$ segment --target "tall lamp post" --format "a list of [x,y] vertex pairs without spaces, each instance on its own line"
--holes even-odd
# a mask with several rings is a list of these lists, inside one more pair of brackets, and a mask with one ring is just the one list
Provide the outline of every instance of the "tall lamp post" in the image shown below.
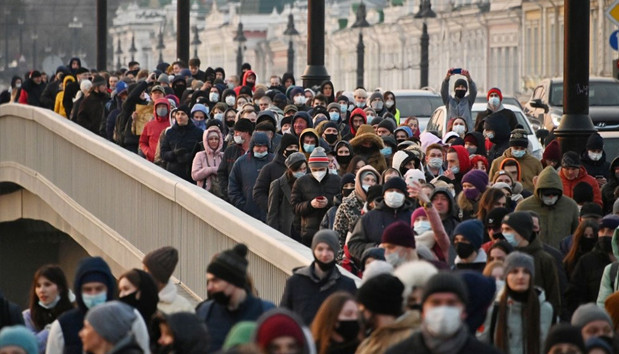
[[4,10],[5,20],[5,45],[4,49],[5,63],[5,70],[7,70],[9,66],[10,61],[9,56],[9,37],[10,39],[8,20],[9,20],[10,10],[6,9]]
[[34,31],[31,37],[32,41],[32,68],[35,69],[37,68],[36,61],[36,44],[38,37],[38,35],[36,31]]
[[22,18],[18,18],[19,32],[19,58],[20,60],[23,54],[23,42],[22,33],[23,33],[22,29],[24,24],[24,20]]
[[131,46],[129,49],[129,51],[131,55],[131,61],[135,61],[135,53],[138,51],[136,47],[135,46],[135,36],[136,35],[132,34],[131,42]]
[[121,42],[120,37],[117,41],[117,47],[115,53],[117,57],[117,70],[120,70],[122,65],[121,64],[121,56],[123,53],[122,49],[121,48]]
[[429,86],[429,38],[426,21],[425,19],[430,18],[435,18],[436,14],[431,8],[431,4],[430,0],[422,0],[420,4],[419,11],[413,18],[418,18],[423,19],[423,23],[421,39],[420,44],[421,45],[420,52],[420,86],[421,88]]
[[158,36],[158,43],[156,49],[158,49],[159,53],[159,57],[158,64],[163,63],[163,56],[162,52],[164,48],[165,50],[165,46],[163,38],[163,29],[161,26]]
[[288,21],[286,31],[285,29],[284,35],[288,37],[289,43],[287,54],[287,72],[294,76],[294,57],[295,53],[293,45],[293,37],[294,37],[300,34],[296,29],[294,25],[294,18],[291,12],[288,17]]
[[243,28],[243,24],[239,22],[236,34],[233,40],[238,43],[237,55],[236,59],[237,63],[237,72],[239,76],[240,79],[242,79],[242,75],[241,74],[242,70],[243,56],[243,46],[244,44],[247,40],[245,36],[244,35]]
[[77,49],[77,42],[78,34],[79,30],[83,27],[82,23],[78,21],[77,17],[74,17],[72,22],[68,23],[68,27],[72,29],[73,35],[72,51],[72,55],[76,55]]
[[362,35],[363,28],[369,27],[369,24],[366,19],[366,8],[365,4],[361,1],[357,10],[356,15],[356,22],[352,26],[352,28],[359,28],[359,37],[357,47],[357,69],[356,73],[357,79],[357,87],[364,87],[364,62],[365,46],[363,42],[363,33]]
[[325,0],[308,0],[308,17],[307,40],[307,65],[302,78],[304,87],[312,87],[320,84],[326,80],[331,79],[324,64],[325,42]]
[[198,46],[202,43],[199,38],[199,33],[197,25],[192,27],[192,29],[194,33],[194,36],[191,44],[194,46],[194,58],[198,58]]

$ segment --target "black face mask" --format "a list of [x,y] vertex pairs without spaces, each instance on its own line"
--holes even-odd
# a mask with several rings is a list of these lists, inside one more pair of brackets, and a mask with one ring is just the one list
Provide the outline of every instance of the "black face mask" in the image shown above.
[[285,149],[283,153],[283,156],[287,158],[287,157],[291,155],[293,153],[298,151],[296,150],[289,150]]
[[604,236],[606,237],[599,237],[597,242],[598,246],[603,252],[608,253],[612,253],[612,237],[608,236]]
[[360,328],[359,322],[356,320],[348,320],[344,321],[338,321],[338,327],[334,330],[343,337],[346,342],[350,341],[354,339],[358,336]]
[[342,188],[342,193],[343,197],[346,197],[350,195],[354,189],[355,188],[344,188],[343,190]]
[[336,158],[337,162],[341,165],[347,165],[351,160],[353,156],[351,155],[347,155],[343,156],[337,155]]
[[226,126],[231,128],[232,127],[235,125],[235,121],[233,120],[226,120],[225,122]]
[[369,319],[364,316],[362,311],[359,314],[359,319],[360,323],[362,326],[364,331],[365,337],[369,337],[369,335],[373,332],[374,328],[373,329],[374,323],[374,315],[372,315]]
[[462,99],[465,95],[467,91],[466,90],[458,89],[460,90],[455,90],[455,96],[460,99]]
[[459,243],[455,243],[455,247],[456,253],[461,259],[465,259],[471,256],[475,250],[474,246],[470,243],[458,242]]
[[215,292],[210,294],[212,299],[217,303],[225,307],[227,307],[230,302],[232,296],[228,295],[224,294],[226,293],[219,291],[221,292]]
[[337,134],[325,134],[325,139],[330,145],[334,144],[337,140]]
[[330,262],[326,263],[322,262],[316,258],[315,257],[315,261],[319,268],[324,272],[328,272],[333,269],[336,265],[336,263],[335,259]]
[[582,237],[580,240],[580,248],[582,252],[589,252],[595,245],[597,241],[597,238],[595,237],[590,238],[586,237]]
[[139,307],[138,306],[138,303],[139,301],[136,296],[137,296],[138,291],[136,291],[123,297],[119,297],[119,299],[118,300],[122,302],[135,308]]
[[403,142],[407,140],[408,139],[396,139],[396,141],[398,145]]

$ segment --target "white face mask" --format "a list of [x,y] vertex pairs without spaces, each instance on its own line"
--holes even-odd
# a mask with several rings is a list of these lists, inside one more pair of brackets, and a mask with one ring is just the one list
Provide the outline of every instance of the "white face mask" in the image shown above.
[[431,225],[429,221],[427,220],[419,220],[414,222],[414,230],[417,235],[419,235],[429,230],[431,230]]
[[497,97],[491,97],[488,102],[491,107],[495,109],[499,107],[500,103],[500,99]]
[[297,105],[302,105],[306,103],[306,97],[304,96],[299,95],[294,97],[294,103]]
[[234,106],[236,100],[234,96],[228,95],[230,96],[226,96],[225,101],[225,103],[229,106]]
[[234,139],[235,144],[239,144],[239,145],[244,143],[244,139],[241,136],[235,135],[233,139]]
[[322,170],[320,171],[313,171],[311,172],[314,178],[319,182],[321,182],[324,177],[326,176],[327,172],[327,171]]
[[213,92],[209,94],[209,101],[212,102],[217,102],[219,99],[219,94],[214,92]]
[[385,258],[386,262],[390,264],[395,268],[402,264],[405,260],[400,257],[400,255],[396,252],[395,252],[385,255]]
[[397,192],[393,191],[391,192],[386,192],[384,196],[384,200],[386,205],[392,209],[396,209],[402,206],[406,197],[401,192]]
[[394,101],[392,100],[387,100],[386,102],[385,100],[385,105],[388,109],[389,108],[393,107],[394,103]]
[[603,154],[604,153],[595,153],[591,151],[588,151],[588,155],[591,160],[594,161],[598,161],[602,158]]
[[459,135],[462,135],[465,131],[465,126],[461,125],[454,125],[452,128],[453,131]]
[[542,202],[547,206],[551,206],[555,205],[558,200],[558,196],[549,196],[551,197],[542,196]]
[[443,163],[443,159],[441,158],[431,158],[429,162],[430,167],[434,168],[438,168],[442,167]]
[[424,324],[428,331],[433,335],[440,338],[449,338],[461,327],[461,315],[462,311],[459,307],[449,306],[438,306],[430,309],[424,314]]

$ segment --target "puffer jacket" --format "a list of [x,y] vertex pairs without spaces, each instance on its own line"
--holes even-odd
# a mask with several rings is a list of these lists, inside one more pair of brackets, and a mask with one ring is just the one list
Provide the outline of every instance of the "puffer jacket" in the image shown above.
[[397,209],[392,209],[386,205],[382,197],[376,199],[377,206],[359,219],[354,228],[351,236],[348,242],[348,248],[352,257],[357,260],[361,260],[364,251],[369,248],[377,246],[381,241],[382,234],[385,228],[396,221],[402,221],[410,226],[410,221],[413,210],[413,203],[406,199],[403,205]]
[[193,152],[195,147],[202,139],[202,130],[197,127],[189,120],[187,125],[181,127],[176,123],[164,132],[159,141],[160,151],[160,155],[165,164],[166,170],[192,183],[195,183],[191,178],[191,166],[193,159]]
[[[355,155],[363,156],[367,159],[367,163],[376,169],[380,174],[387,169],[387,164],[385,158],[379,151],[385,147],[382,140],[379,136],[375,134],[374,129],[369,125],[362,125],[354,138],[350,140],[351,147]],[[364,147],[363,144],[369,142],[373,145],[369,148]]]
[[[595,161],[590,158],[586,149],[581,155],[581,161],[587,172],[591,177],[602,176],[608,179],[609,177],[609,173],[610,163],[606,160],[607,158],[606,152],[602,149],[602,156],[600,160]],[[587,146],[603,146],[603,138],[597,133],[595,133],[590,135],[587,142]],[[614,171],[610,171],[610,174],[614,174]]]
[[[333,174],[327,173],[320,183],[315,179],[313,175],[308,174],[296,180],[293,186],[291,194],[291,202],[295,215],[299,217],[301,222],[300,230],[302,242],[309,247],[313,236],[319,229],[320,223],[325,214],[333,204],[334,197],[340,192],[340,177]],[[311,201],[318,196],[323,196],[327,198],[328,204],[325,208],[317,209],[311,206]]]
[[149,161],[153,162],[161,134],[164,130],[170,126],[170,120],[168,116],[164,116],[161,117],[157,115],[156,110],[157,105],[166,105],[169,114],[170,110],[170,104],[168,100],[164,98],[155,101],[153,108],[153,113],[154,119],[145,124],[143,131],[139,138],[139,148]]
[[601,191],[604,207],[604,214],[612,213],[613,204],[615,200],[614,194],[614,190],[619,186],[619,176],[615,174],[615,169],[619,164],[619,156],[611,162],[609,170],[609,177],[607,178],[607,182],[603,187]]
[[[613,267],[618,267],[618,260],[605,267],[600,284],[600,287],[597,299],[597,305],[603,308],[605,306],[605,302],[608,296],[609,296],[615,292],[619,291],[619,272],[615,270],[614,278],[615,279],[611,278],[613,263],[616,266]],[[612,247],[613,253],[616,259],[619,260],[619,229],[616,229],[612,237]]]
[[[534,189],[533,180],[534,177],[540,174],[543,168],[541,162],[528,152],[521,158],[515,158],[512,154],[512,149],[510,148],[504,151],[502,155],[494,160],[491,166],[489,176],[493,177],[495,173],[501,169],[500,166],[504,159],[509,158],[516,159],[520,166],[520,180],[525,190],[531,191]],[[566,194],[565,189],[564,190],[564,194]]]
[[539,238],[544,242],[555,248],[559,248],[560,243],[562,238],[566,235],[572,234],[578,225],[579,211],[576,202],[572,199],[562,195],[554,206],[547,206],[543,204],[541,197],[540,190],[547,188],[554,188],[563,191],[563,185],[557,172],[551,166],[547,166],[539,175],[533,195],[525,199],[516,206],[516,211],[533,211],[540,215],[539,223],[540,227]]
[[561,178],[563,186],[563,194],[573,199],[573,190],[576,185],[582,182],[589,184],[593,190],[593,201],[601,206],[602,206],[602,198],[600,189],[596,179],[588,174],[584,166],[580,166],[578,177],[572,180],[568,180],[565,176],[565,171],[563,168],[559,169],[559,174]]
[[64,117],[67,118],[67,114],[64,107],[63,102],[65,92],[64,89],[68,84],[70,82],[75,82],[74,76],[68,75],[63,79],[63,90],[60,91],[56,94],[54,108],[54,112],[55,112]]
[[[211,190],[213,184],[212,181],[214,176],[217,177],[217,171],[223,157],[223,135],[217,126],[210,126],[203,134],[203,142],[205,150],[198,152],[194,158],[192,165],[192,172],[191,170],[192,179],[196,182],[198,186],[208,190]],[[215,132],[219,137],[219,143],[216,149],[212,149],[208,144],[208,136],[211,132]]]
[[[524,342],[523,325],[523,304],[508,297],[507,304],[507,332],[509,353],[512,354],[526,353],[526,343]],[[540,325],[540,351],[542,348],[550,328],[553,322],[553,308],[551,304],[546,301],[543,289],[535,288],[538,293]],[[483,327],[483,331],[477,333],[477,337],[481,342],[488,343],[496,343],[496,339],[491,341],[490,336],[496,337],[496,332],[499,326],[498,321],[492,326],[493,312],[496,312],[496,322],[498,320],[499,302],[503,294],[506,290],[505,287],[498,292],[493,308],[492,306],[488,309],[485,321]],[[496,330],[494,333],[490,333],[491,326]]]

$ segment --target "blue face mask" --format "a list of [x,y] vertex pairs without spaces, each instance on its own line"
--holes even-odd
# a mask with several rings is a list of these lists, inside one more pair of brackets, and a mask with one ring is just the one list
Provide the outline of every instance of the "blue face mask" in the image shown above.
[[338,121],[340,117],[340,114],[337,112],[331,112],[329,113],[331,121]]
[[85,305],[88,309],[90,309],[98,305],[105,303],[107,299],[107,294],[106,290],[96,294],[82,294],[82,299]]
[[206,120],[193,120],[192,118],[192,121],[194,124],[196,126],[202,130],[202,131],[206,130]]
[[503,236],[506,242],[508,242],[511,246],[515,247],[518,246],[518,243],[516,239],[515,234],[511,233],[502,233]]
[[266,152],[254,152],[254,157],[260,159],[261,159],[267,156],[268,152],[269,151],[264,151]]
[[380,151],[383,156],[388,156],[392,154],[392,147],[386,147],[380,150]]
[[452,167],[451,170],[454,174],[458,174],[460,171],[460,170],[459,166],[455,166],[457,167]]
[[365,124],[371,124],[371,123],[374,118],[374,116],[370,115],[368,115],[367,118],[367,123]]
[[305,152],[309,153],[313,152],[313,151],[315,147],[315,145],[313,144],[303,144],[303,148],[305,151]]
[[516,158],[521,158],[525,155],[526,151],[527,150],[513,150],[512,148],[511,154]]
[[340,108],[341,112],[346,112],[348,109],[348,105],[346,104],[340,104]]
[[304,171],[297,171],[292,173],[293,177],[297,179],[302,177],[305,176],[306,172]]

